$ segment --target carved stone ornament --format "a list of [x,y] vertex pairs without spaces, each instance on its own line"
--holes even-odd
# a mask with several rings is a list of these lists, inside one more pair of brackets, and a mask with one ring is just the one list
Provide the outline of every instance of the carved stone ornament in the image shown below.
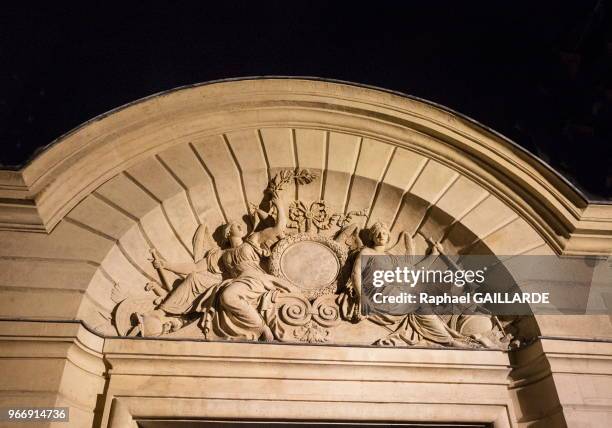
[[[203,338],[207,340],[232,340],[354,344],[384,346],[442,346],[507,348],[513,337],[507,332],[510,323],[502,324],[497,318],[487,315],[478,315],[443,317],[435,315],[405,315],[383,321],[361,313],[359,279],[355,277],[354,263],[363,254],[409,254],[414,248],[412,236],[402,231],[394,247],[385,247],[391,238],[387,225],[376,223],[364,232],[352,221],[356,217],[367,215],[367,209],[345,213],[334,212],[324,199],[308,203],[297,200],[285,207],[278,195],[293,181],[298,185],[307,185],[318,177],[307,170],[282,170],[272,178],[264,192],[265,197],[258,206],[252,205],[251,213],[253,229],[245,234],[242,222],[232,222],[222,227],[225,242],[220,246],[212,239],[209,226],[201,224],[193,239],[194,264],[174,263],[162,259],[155,249],[151,250],[153,264],[159,275],[159,281],[147,284],[148,297],[126,295],[119,283],[111,295],[117,305],[113,313],[113,322],[119,336]],[[363,245],[360,239],[361,231],[379,240],[376,246]],[[174,272],[180,279],[172,284],[167,272]],[[442,244],[430,242],[432,248],[443,249]]]
[[348,256],[348,248],[338,243],[330,237],[312,234],[304,232],[289,236],[281,240],[275,245],[270,257],[270,271],[272,275],[278,276],[286,279],[296,286],[310,301],[324,294],[332,294],[336,292],[341,275]]
[[312,202],[308,205],[301,201],[295,201],[290,204],[289,211],[289,218],[291,221],[287,227],[298,229],[299,232],[311,232],[315,228],[317,233],[323,230],[328,230],[334,226],[344,227],[352,222],[354,217],[361,216],[367,216],[368,210],[351,211],[347,213],[336,213],[332,211],[325,200],[320,200]]

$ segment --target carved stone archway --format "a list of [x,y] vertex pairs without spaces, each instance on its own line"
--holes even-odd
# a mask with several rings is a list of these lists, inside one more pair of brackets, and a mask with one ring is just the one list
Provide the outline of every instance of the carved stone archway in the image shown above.
[[[315,325],[305,318],[292,325],[291,337],[306,344],[206,343],[197,324],[173,334],[144,340],[118,337],[118,315],[128,322],[132,313],[117,306],[128,297],[152,310],[157,289],[146,284],[181,281],[166,270],[163,276],[151,261],[152,253],[169,262],[192,263],[199,260],[193,237],[208,224],[210,235],[231,219],[241,220],[255,205],[267,210],[264,191],[282,173],[308,170],[318,178],[303,184],[290,178],[278,194],[285,210],[293,209],[294,237],[322,232],[308,242],[323,245],[307,251],[327,251],[338,260],[337,272],[320,280],[322,292],[308,289],[303,309],[311,318],[329,300],[353,244],[337,244],[336,238],[349,224],[363,229],[379,220],[389,225],[393,242],[405,231],[426,252],[428,237],[442,242],[449,253],[510,255],[525,254],[609,254],[612,247],[612,213],[609,206],[590,203],[558,174],[509,141],[469,119],[423,100],[351,84],[302,79],[253,79],[197,85],[149,97],[91,121],[58,140],[20,171],[0,171],[0,277],[3,281],[2,326],[14,352],[5,367],[53,374],[43,392],[32,385],[25,387],[38,402],[70,405],[76,426],[133,426],[135,420],[159,417],[260,418],[254,404],[273,403],[271,418],[305,420],[313,418],[309,402],[318,401],[319,420],[486,422],[505,426],[537,420],[553,425],[583,418],[598,401],[583,388],[605,388],[612,330],[608,317],[543,317],[522,322],[523,334],[541,338],[523,351],[361,348],[381,335],[373,326],[356,329],[346,322],[331,333],[326,328],[334,314]],[[558,388],[572,384],[582,392],[566,398]],[[275,272],[289,281],[296,272],[283,272],[279,253]],[[373,402],[388,402],[388,412],[372,409]],[[365,407],[355,414],[348,404],[359,402]],[[604,416],[611,408],[602,403],[595,411]],[[26,358],[31,351],[40,358],[35,364]],[[545,397],[532,409],[532,395]],[[599,355],[596,369],[587,355]],[[15,403],[16,397],[7,392],[6,403]],[[12,374],[16,388],[22,376]],[[563,368],[579,365],[578,373]],[[514,365],[511,381],[505,378]]]

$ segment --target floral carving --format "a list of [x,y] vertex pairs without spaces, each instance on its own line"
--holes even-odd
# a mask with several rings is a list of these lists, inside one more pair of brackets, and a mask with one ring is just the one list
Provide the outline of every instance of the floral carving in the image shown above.
[[293,181],[298,185],[303,185],[311,183],[319,177],[307,169],[297,170],[282,170],[271,179],[266,190],[267,193],[276,194],[279,192],[284,190],[287,185]]
[[325,200],[319,200],[306,204],[301,201],[295,201],[290,204],[288,216],[290,221],[288,227],[297,229],[300,232],[318,232],[323,230],[327,230],[334,226],[343,227],[353,222],[354,217],[361,216],[367,216],[368,212],[367,208],[356,211],[351,211],[347,213],[336,213],[332,211]]
[[325,329],[314,323],[310,322],[293,331],[293,334],[296,339],[302,342],[313,343],[323,343],[328,341],[330,336],[329,330]]

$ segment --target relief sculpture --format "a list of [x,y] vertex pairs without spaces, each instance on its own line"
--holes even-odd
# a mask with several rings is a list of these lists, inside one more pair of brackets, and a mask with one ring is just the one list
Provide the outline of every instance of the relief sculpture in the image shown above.
[[[281,197],[287,185],[306,186],[318,178],[307,170],[282,170],[271,179],[260,204],[251,206],[248,225],[236,219],[214,229],[211,225],[200,224],[193,239],[193,262],[179,263],[163,259],[153,248],[151,262],[159,274],[159,282],[148,283],[149,298],[122,296],[114,312],[113,323],[121,336],[204,338],[208,340],[226,340],[358,344],[385,346],[433,346],[479,348],[507,348],[512,338],[498,319],[488,315],[387,315],[371,311],[361,300],[363,272],[367,271],[361,264],[361,256],[393,254],[415,257],[415,239],[428,244],[428,254],[445,255],[444,246],[420,235],[401,232],[394,245],[390,245],[391,233],[387,225],[376,221],[368,229],[362,229],[357,221],[368,216],[368,210],[337,212],[325,200],[307,201],[295,200],[286,204]],[[212,230],[222,231],[219,243],[212,238]],[[171,283],[168,272],[178,275],[180,280]]]

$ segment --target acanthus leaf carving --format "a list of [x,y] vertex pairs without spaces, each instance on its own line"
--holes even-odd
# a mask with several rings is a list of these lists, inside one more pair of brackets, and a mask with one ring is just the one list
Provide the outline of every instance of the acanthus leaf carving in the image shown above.
[[325,329],[318,325],[312,322],[308,322],[308,323],[295,330],[294,331],[294,336],[298,341],[310,343],[324,343],[328,341],[330,334],[329,330]]

